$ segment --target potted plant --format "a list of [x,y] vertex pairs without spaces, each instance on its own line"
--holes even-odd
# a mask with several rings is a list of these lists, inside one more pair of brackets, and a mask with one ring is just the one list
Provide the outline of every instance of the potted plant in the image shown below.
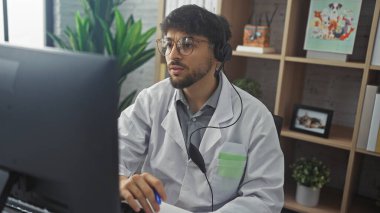
[[[156,28],[153,27],[144,32],[142,30],[142,24],[141,20],[135,21],[132,14],[126,21],[118,8],[125,0],[111,0],[107,1],[101,0],[81,0],[84,11],[83,16],[78,10],[75,15],[75,28],[66,27],[62,38],[48,32],[49,37],[61,48],[73,51],[88,52],[110,55],[116,58],[120,73],[119,78],[119,89],[126,79],[128,74],[135,70],[154,56],[155,52],[155,48],[148,48],[150,38],[156,33]],[[123,111],[127,106],[131,104],[137,91],[133,90],[127,97],[120,101],[119,108],[119,112]]]
[[318,205],[320,191],[323,186],[329,182],[330,178],[330,171],[328,167],[321,161],[315,158],[308,159],[308,158],[301,157],[295,161],[296,162],[289,166],[292,170],[292,175],[293,179],[297,182],[296,199],[297,202],[303,205],[311,207]]
[[238,79],[233,82],[236,86],[244,90],[253,96],[259,99],[261,98],[262,93],[260,84],[256,81],[251,79],[243,78],[242,79]]

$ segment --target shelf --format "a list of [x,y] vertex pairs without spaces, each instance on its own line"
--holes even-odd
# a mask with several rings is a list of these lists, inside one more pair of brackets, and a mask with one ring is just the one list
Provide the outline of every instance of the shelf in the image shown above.
[[281,55],[279,53],[265,54],[254,53],[241,51],[233,51],[233,53],[231,53],[235,56],[238,56],[254,58],[268,59],[275,60],[279,60],[281,59]]
[[287,209],[294,211],[305,213],[332,213],[336,212],[336,213],[340,212],[340,209],[342,197],[342,191],[336,189],[328,188],[330,187],[325,187],[321,189],[319,204],[317,206],[313,207],[307,207],[297,203],[295,199],[296,188],[296,184],[288,184],[284,186],[285,198],[285,202],[284,207]]
[[378,65],[372,65],[371,64],[370,69],[380,71],[380,66]]
[[346,150],[350,150],[351,149],[352,141],[351,143],[352,137],[353,129],[348,127],[333,125],[331,128],[329,138],[323,138],[306,134],[294,131],[289,129],[289,126],[285,126],[282,130],[281,132],[281,136],[285,137],[292,138],[304,141],[333,147]]
[[348,213],[364,213],[362,212],[369,213],[379,213],[380,211],[380,207],[375,205],[375,200],[370,199],[359,196],[356,196],[353,200],[351,205],[348,211]]
[[324,65],[331,66],[342,67],[351,68],[364,69],[365,65],[364,63],[356,62],[349,62],[337,61],[322,59],[318,59],[299,57],[293,57],[287,56],[286,58],[285,56],[285,61],[292,62],[296,62],[310,64]]
[[364,154],[373,156],[378,157],[380,157],[380,153],[373,152],[358,148],[357,150],[356,148],[356,152]]

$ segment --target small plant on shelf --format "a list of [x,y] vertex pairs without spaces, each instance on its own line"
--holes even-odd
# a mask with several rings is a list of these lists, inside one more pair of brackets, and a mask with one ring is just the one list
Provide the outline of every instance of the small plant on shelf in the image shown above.
[[294,161],[296,162],[289,166],[292,170],[292,177],[297,183],[296,201],[301,204],[307,206],[314,206],[318,204],[319,198],[320,189],[326,184],[330,181],[330,171],[328,167],[321,161],[313,157],[309,159],[302,157]]
[[251,79],[243,78],[242,79],[238,79],[233,82],[236,86],[244,90],[250,94],[258,99],[260,99],[262,94],[261,88],[260,84],[256,81]]
[[291,165],[292,170],[293,168],[292,176],[296,182],[308,187],[317,188],[321,188],[330,181],[330,171],[328,167],[321,161],[316,159],[316,158],[307,159],[307,158],[302,157],[298,159],[297,159],[295,163]]

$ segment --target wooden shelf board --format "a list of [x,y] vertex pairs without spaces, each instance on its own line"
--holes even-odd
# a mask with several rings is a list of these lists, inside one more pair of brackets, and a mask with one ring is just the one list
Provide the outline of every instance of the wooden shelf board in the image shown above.
[[275,60],[279,60],[281,59],[281,55],[278,53],[265,54],[255,53],[240,51],[233,51],[233,53],[231,53],[235,56],[238,56],[254,58],[268,59]]
[[368,151],[364,149],[357,148],[356,151],[356,152],[364,154],[373,156],[378,157],[380,157],[380,153]]
[[348,213],[379,213],[380,211],[380,206],[376,206],[375,203],[377,201],[359,196],[355,196],[353,200],[350,207],[348,209]]
[[364,63],[356,62],[349,62],[337,61],[322,59],[318,59],[299,57],[294,57],[286,56],[284,61],[295,62],[310,64],[313,64],[324,65],[342,67],[351,68],[364,69],[365,65]]
[[304,141],[333,147],[346,150],[350,150],[351,148],[352,142],[352,137],[353,129],[348,127],[333,125],[331,128],[329,138],[324,138],[310,135],[303,133],[297,132],[289,129],[289,126],[284,126],[284,127],[281,132],[281,136],[285,137],[292,138]]
[[340,208],[342,199],[342,196],[343,192],[339,190],[327,187],[322,188],[320,195],[320,199],[318,205],[314,207],[307,207],[297,203],[295,199],[296,188],[296,184],[294,184],[290,183],[290,184],[285,185],[284,189],[285,197],[285,202],[284,207],[287,209],[303,213],[336,213],[340,212]]
[[380,66],[378,65],[372,65],[371,64],[370,69],[380,71]]

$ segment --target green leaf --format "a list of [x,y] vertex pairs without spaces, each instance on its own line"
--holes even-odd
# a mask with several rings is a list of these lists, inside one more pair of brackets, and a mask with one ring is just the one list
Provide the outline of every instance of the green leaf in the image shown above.
[[156,31],[156,28],[154,27],[152,28],[151,28],[140,36],[139,37],[139,43],[146,43],[150,37],[154,35]]
[[136,67],[140,66],[146,62],[150,59],[155,55],[155,49],[150,49],[146,50],[137,56],[136,56],[134,61],[133,59],[133,67],[138,68]]
[[[115,22],[116,34],[115,32],[116,47],[121,47],[123,42],[126,37],[126,33],[127,29],[126,30],[126,25],[124,22],[124,20],[119,10],[115,10]],[[121,52],[119,51],[118,51],[116,52]]]
[[61,39],[55,35],[49,32],[47,32],[47,35],[57,44],[58,44],[59,47],[63,49],[69,49],[69,48],[62,39]]
[[78,47],[76,38],[76,36],[77,38],[76,33],[73,32],[71,28],[66,28],[65,33],[68,38],[71,49],[75,51],[79,50]]
[[135,23],[133,15],[130,15],[128,19],[127,18],[126,27],[128,29]]
[[149,43],[142,43],[138,45],[134,45],[132,49],[129,51],[132,53],[133,57],[137,57],[147,48],[148,44]]
[[101,27],[105,33],[104,35],[105,37],[105,46],[106,50],[109,55],[115,55],[115,45],[114,40],[111,33],[110,28],[106,22],[99,17],[97,17],[98,20],[101,26]]
[[84,25],[81,17],[79,11],[77,11],[76,14],[75,18],[76,26],[76,31],[78,36],[76,37],[77,41],[78,48],[79,50],[83,50],[84,48],[83,49],[84,43],[83,45],[84,37],[84,31],[83,27]]
[[126,81],[127,75],[123,75],[125,76],[120,76],[119,80],[118,81],[118,85],[120,89],[123,83],[125,79]]
[[131,53],[130,49],[131,49],[138,37],[141,33],[141,21],[134,23],[128,29],[126,36],[123,41],[121,45],[121,48],[119,52],[130,53]]

